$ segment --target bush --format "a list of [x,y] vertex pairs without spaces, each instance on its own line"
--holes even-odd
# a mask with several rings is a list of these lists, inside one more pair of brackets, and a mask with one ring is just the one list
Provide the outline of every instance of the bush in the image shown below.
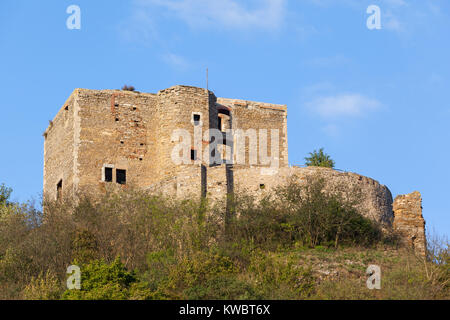
[[242,241],[251,243],[260,248],[273,249],[279,247],[290,247],[296,243],[314,247],[318,245],[332,245],[337,247],[341,244],[357,244],[363,246],[368,246],[378,243],[382,237],[381,229],[377,224],[362,216],[355,210],[355,206],[359,203],[357,190],[343,193],[338,186],[333,190],[325,190],[325,181],[319,177],[308,177],[303,185],[293,180],[285,186],[278,188],[275,195],[270,195],[258,203],[254,203],[245,198],[237,199],[236,208],[237,215],[230,219],[229,238],[235,241]]
[[121,90],[126,91],[135,91],[135,87],[133,86],[124,85]]
[[28,300],[59,300],[64,290],[57,276],[49,271],[48,270],[45,274],[41,273],[38,277],[34,278],[34,276],[31,281],[25,288],[23,293],[23,297]]
[[[143,285],[138,286],[138,281],[135,274],[128,272],[118,257],[115,261],[110,264],[105,263],[103,260],[96,260],[81,266],[81,290],[66,290],[63,295],[63,299],[70,300],[122,300],[129,299],[130,296],[137,297],[146,298],[151,296],[151,292]],[[75,266],[78,263],[74,262]]]
[[237,270],[233,262],[229,257],[221,255],[222,254],[211,252],[199,252],[189,258],[181,259],[175,267],[171,271],[168,278],[169,283],[168,287],[184,290],[185,288],[201,284],[212,278],[218,276],[234,274]]

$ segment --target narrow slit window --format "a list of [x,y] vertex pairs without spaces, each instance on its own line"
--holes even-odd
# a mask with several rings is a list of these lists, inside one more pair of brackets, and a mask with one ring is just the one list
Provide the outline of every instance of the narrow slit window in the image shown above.
[[221,131],[223,131],[222,122],[222,117],[218,117],[218,129]]
[[63,182],[64,181],[60,180],[57,185],[57,200],[61,200],[62,198],[62,192]]
[[113,180],[113,169],[108,167],[105,167],[105,182],[112,182]]
[[195,161],[196,159],[197,161],[197,150],[193,149],[191,149],[191,160]]
[[126,183],[126,170],[117,169],[116,174],[116,182],[119,184],[125,185]]

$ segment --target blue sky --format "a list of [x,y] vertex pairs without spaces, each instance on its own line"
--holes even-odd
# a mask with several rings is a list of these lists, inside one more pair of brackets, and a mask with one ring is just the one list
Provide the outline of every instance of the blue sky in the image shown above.
[[[205,68],[209,68],[210,89],[218,96],[269,102],[288,105],[289,158],[291,164],[302,164],[308,152],[321,147],[335,159],[337,168],[355,172],[374,178],[389,187],[394,196],[418,190],[423,194],[424,214],[428,229],[450,235],[449,167],[450,105],[448,96],[450,91],[450,2],[446,0],[208,0],[145,0],[111,1],[101,0],[41,1],[1,0],[0,5],[0,49],[1,139],[0,180],[14,189],[13,199],[22,201],[38,197],[42,190],[43,140],[42,133],[74,88],[116,89],[125,84],[134,85],[139,91],[152,92],[178,84],[205,87]],[[73,3],[81,8],[81,30],[68,30],[66,8]],[[378,5],[381,9],[381,30],[369,30],[366,25],[368,5]]]

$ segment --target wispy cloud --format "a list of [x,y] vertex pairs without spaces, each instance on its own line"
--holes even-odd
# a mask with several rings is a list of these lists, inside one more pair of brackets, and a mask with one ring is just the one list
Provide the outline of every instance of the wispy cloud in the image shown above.
[[419,29],[424,29],[424,26],[433,24],[434,19],[442,14],[440,3],[444,2],[441,0],[360,0],[305,0],[310,4],[320,7],[324,7],[329,8],[335,6],[348,7],[360,11],[370,5],[377,5],[381,8],[382,29],[396,33],[400,35],[411,34],[415,33]]
[[324,133],[331,137],[336,137],[340,136],[344,128],[349,127],[357,118],[359,122],[371,115],[385,109],[385,105],[376,99],[357,92],[346,92],[338,88],[330,82],[322,82],[306,87],[301,90],[301,103],[305,111],[313,116],[318,123]]
[[236,30],[237,29],[245,30],[257,28],[271,31],[279,29],[284,21],[286,0],[270,0],[250,1],[250,4],[244,6],[241,1],[233,0],[223,0],[219,1],[205,0],[136,0],[134,4],[142,10],[152,10],[163,9],[165,13],[183,21],[188,25],[195,28],[214,27],[219,27]]
[[357,117],[365,115],[370,112],[378,109],[381,107],[381,103],[374,99],[369,98],[357,93],[351,94],[340,94],[332,96],[319,97],[307,103],[306,104],[307,108],[313,112],[324,118],[351,117]]
[[172,53],[167,53],[162,56],[163,61],[170,65],[171,66],[177,69],[184,70],[188,69],[190,65],[188,61],[183,57],[179,55]]

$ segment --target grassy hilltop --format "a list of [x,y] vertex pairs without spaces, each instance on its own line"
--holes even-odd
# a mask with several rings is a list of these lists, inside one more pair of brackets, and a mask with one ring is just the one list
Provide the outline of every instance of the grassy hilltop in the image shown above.
[[[207,200],[193,199],[179,201],[132,190],[119,193],[108,193],[100,200],[81,195],[78,202],[67,199],[60,202],[44,201],[45,215],[31,205],[7,202],[11,190],[2,187],[0,200],[0,299],[449,299],[450,293],[449,244],[437,239],[429,239],[428,259],[418,257],[408,250],[399,247],[394,233],[359,215],[353,208],[358,199],[356,194],[323,194],[323,181],[315,179],[302,186],[293,183],[277,190],[258,203],[244,194],[235,195],[235,199],[228,199],[228,211],[220,204],[210,205]],[[68,290],[66,269],[70,264],[81,267],[81,290]],[[369,290],[366,285],[368,277],[366,270],[369,265],[378,265],[381,269],[381,290]]]

